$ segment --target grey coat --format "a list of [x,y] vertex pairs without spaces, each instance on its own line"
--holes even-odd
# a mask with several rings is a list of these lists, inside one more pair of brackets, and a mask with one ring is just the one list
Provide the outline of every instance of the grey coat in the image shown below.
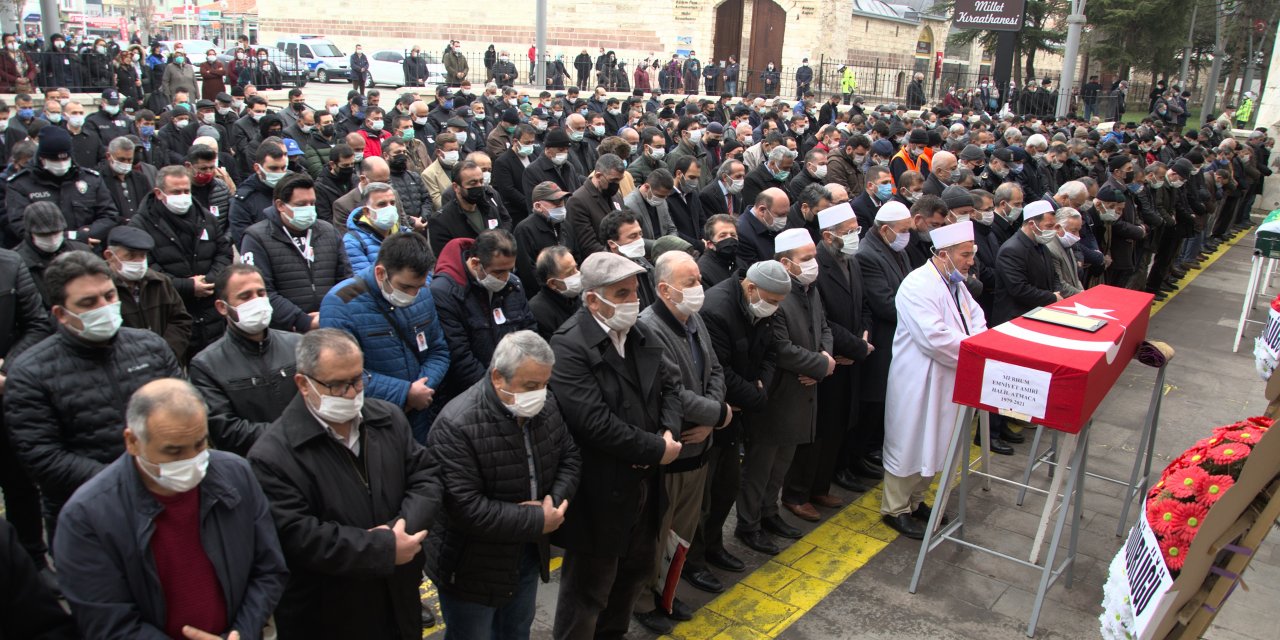
[[677,230],[665,199],[655,208],[660,228],[654,229],[652,217],[649,211],[650,205],[645,201],[638,187],[623,199],[623,206],[631,211],[639,218],[645,241],[646,255],[656,239],[663,236],[677,234]]
[[820,382],[827,375],[828,360],[821,352],[832,353],[833,339],[816,283],[805,288],[793,279],[791,292],[779,306],[773,321],[777,369],[767,388],[769,404],[748,422],[747,441],[760,444],[785,446],[810,443],[815,441],[818,385],[804,385],[798,380],[801,374]]
[[[703,364],[701,370],[695,371],[695,363],[690,350],[686,331],[666,306],[659,302],[648,307],[641,313],[639,321],[649,328],[662,344],[664,351],[663,357],[669,368],[680,373],[682,388],[679,394],[685,428],[699,426],[717,426],[724,423],[726,415],[724,374],[713,348],[711,337],[701,316],[695,313],[689,319],[702,352]],[[676,460],[699,459],[713,442],[710,438],[698,444],[686,444]]]
[[1053,260],[1053,266],[1058,278],[1060,286],[1060,291],[1063,297],[1069,297],[1083,291],[1083,287],[1081,283],[1074,250],[1065,248],[1056,239],[1047,245],[1050,254]]

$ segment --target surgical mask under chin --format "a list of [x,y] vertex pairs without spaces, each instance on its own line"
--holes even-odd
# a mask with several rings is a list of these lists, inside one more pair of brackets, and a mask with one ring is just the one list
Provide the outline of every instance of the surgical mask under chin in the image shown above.
[[638,301],[617,303],[616,304],[608,300],[601,294],[597,293],[597,299],[603,304],[613,309],[613,315],[607,318],[596,316],[602,322],[612,330],[621,333],[627,332],[635,323],[640,311]]
[[645,247],[643,238],[639,238],[624,245],[618,245],[618,250],[620,254],[626,257],[634,259],[643,257],[645,254]]
[[[210,453],[207,447],[192,458],[162,463],[153,463],[140,456],[136,456],[144,473],[164,489],[178,493],[184,493],[197,487],[205,477],[209,463]],[[157,469],[153,473],[152,468]]]
[[402,308],[412,305],[415,301],[417,296],[408,294],[395,288],[388,279],[385,283],[385,288],[382,292],[384,298],[395,307]]
[[547,387],[537,390],[522,392],[505,392],[514,398],[514,403],[503,402],[503,406],[514,415],[521,418],[528,418],[538,415],[544,406],[547,394]]
[[123,323],[121,312],[121,303],[119,301],[78,314],[67,309],[66,314],[81,321],[82,328],[78,330],[71,329],[82,338],[91,342],[100,342],[108,340],[114,337]]
[[677,310],[681,313],[687,315],[692,315],[700,311],[703,305],[705,298],[704,288],[700,285],[681,289],[682,301],[674,303]]
[[147,259],[145,258],[135,261],[121,261],[121,267],[118,272],[123,279],[130,281],[139,281],[144,277],[148,267]]
[[355,419],[363,408],[364,398],[364,391],[362,390],[356,394],[354,398],[348,398],[320,395],[311,379],[306,378],[313,392],[320,397],[320,404],[319,408],[313,408],[310,403],[306,403],[309,410],[322,420],[332,423],[344,423]]
[[267,296],[254,298],[234,307],[236,318],[231,321],[235,327],[246,334],[257,334],[268,328],[273,316],[273,309]]
[[560,292],[563,296],[570,298],[578,297],[583,290],[580,272],[571,276],[561,279],[561,281],[565,287],[565,290]]

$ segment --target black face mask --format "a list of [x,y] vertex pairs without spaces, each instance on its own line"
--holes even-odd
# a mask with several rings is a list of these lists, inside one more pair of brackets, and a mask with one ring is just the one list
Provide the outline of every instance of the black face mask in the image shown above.
[[291,106],[294,111],[299,112],[303,111],[306,107],[304,103],[292,103]]
[[1135,175],[1135,170],[1130,170],[1125,173],[1124,180],[1125,184],[1129,184],[1133,182]]
[[463,197],[469,204],[478,205],[484,201],[485,191],[483,186],[476,186],[466,189]]
[[611,198],[616,195],[619,189],[619,183],[610,183],[607,184],[605,188],[600,192],[607,198]]
[[405,171],[407,168],[407,156],[403,155],[397,155],[399,156],[394,156],[388,159],[388,164],[391,171],[398,173]]
[[349,181],[354,173],[354,167],[341,167],[334,170],[334,175],[340,180],[344,182]]
[[335,129],[334,125],[330,124],[331,125],[325,125],[321,127],[321,133],[326,137],[331,137],[335,134]]
[[716,253],[724,258],[731,259],[736,256],[738,245],[738,238],[728,237],[714,243]]

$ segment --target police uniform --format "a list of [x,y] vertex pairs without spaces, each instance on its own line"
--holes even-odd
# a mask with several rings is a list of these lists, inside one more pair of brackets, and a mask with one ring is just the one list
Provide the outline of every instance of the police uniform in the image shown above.
[[[35,202],[49,201],[57,205],[65,218],[68,231],[86,234],[88,238],[106,240],[108,232],[118,224],[118,212],[103,179],[96,170],[75,166],[71,159],[71,138],[65,130],[55,127],[46,127],[47,131],[42,131],[36,157],[28,167],[8,178],[6,186],[5,204],[11,227],[17,237],[25,237],[22,221],[26,207]],[[44,167],[46,162],[68,162],[71,166],[63,176],[57,176]]]

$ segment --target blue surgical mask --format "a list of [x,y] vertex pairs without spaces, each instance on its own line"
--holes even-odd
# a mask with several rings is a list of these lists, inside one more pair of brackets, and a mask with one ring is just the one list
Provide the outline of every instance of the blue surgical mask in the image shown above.
[[1023,170],[1023,164],[1019,163],[1013,163],[1011,166],[1011,170],[1015,173],[1021,173]]
[[141,136],[145,137],[149,137],[155,135],[155,127],[152,125],[142,125],[139,129]]
[[22,108],[17,111],[19,118],[24,120],[28,120],[34,117],[34,108]]
[[881,201],[885,201],[892,197],[893,191],[893,185],[889,183],[877,185],[876,198]]

